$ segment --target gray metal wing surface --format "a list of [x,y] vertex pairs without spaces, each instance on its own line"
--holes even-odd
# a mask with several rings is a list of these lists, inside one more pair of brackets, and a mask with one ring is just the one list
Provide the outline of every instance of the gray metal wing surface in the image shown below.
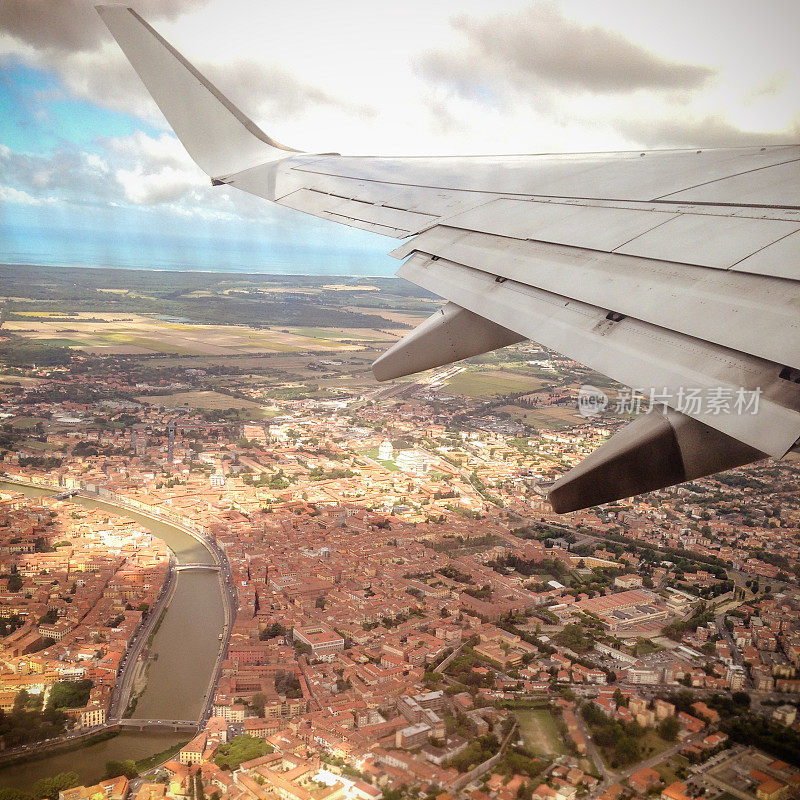
[[662,401],[662,409],[639,417],[554,485],[548,495],[556,511],[569,511],[669,485],[770,456],[781,459],[800,441],[800,146],[486,157],[392,158],[300,153],[281,146],[259,129],[129,8],[100,7],[99,12],[190,154],[217,184],[227,184],[307,214],[403,240],[392,254],[404,261],[397,274],[447,299],[447,305],[377,360],[373,370],[380,381],[416,372],[529,338]]

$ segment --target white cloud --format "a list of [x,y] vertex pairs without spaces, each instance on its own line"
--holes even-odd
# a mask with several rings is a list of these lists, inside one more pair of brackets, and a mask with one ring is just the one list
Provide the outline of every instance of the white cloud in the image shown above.
[[38,206],[55,203],[55,199],[51,197],[37,197],[33,196],[27,192],[10,186],[0,185],[0,202],[31,206]]

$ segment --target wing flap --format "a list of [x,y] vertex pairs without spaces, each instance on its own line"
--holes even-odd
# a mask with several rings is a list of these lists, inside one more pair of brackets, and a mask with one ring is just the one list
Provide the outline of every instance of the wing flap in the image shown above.
[[613,311],[771,361],[800,368],[800,283],[744,273],[737,273],[538,242],[524,241],[439,225],[418,235],[391,253],[401,259],[415,251],[445,258],[463,265]]
[[327,219],[397,238],[401,238],[432,223],[436,218],[430,215],[371,203],[315,190],[300,189],[282,197],[277,201],[282,205]]
[[737,216],[719,216],[708,214],[683,214],[643,233],[617,249],[619,253],[667,261],[685,263],[721,269],[727,269],[764,248],[800,230],[800,222]]
[[553,485],[548,493],[548,499],[557,513],[564,513],[669,486],[763,459],[766,455],[684,414],[669,409],[665,412],[655,411],[640,416],[594,451]]
[[[762,452],[777,457],[783,456],[800,437],[800,385],[781,378],[779,365],[628,317],[618,321],[609,320],[607,310],[511,280],[498,282],[494,276],[441,258],[436,260],[417,252],[404,263],[397,274],[471,311],[532,340],[556,350],[611,377],[629,387],[676,400],[695,390],[702,398],[721,394],[730,398],[726,412],[706,403],[686,411],[690,416]],[[756,413],[735,413],[734,398],[745,393],[758,396]]]
[[525,337],[452,303],[447,303],[401,340],[397,342],[377,359],[372,367],[376,379],[383,381],[437,367],[523,341]]

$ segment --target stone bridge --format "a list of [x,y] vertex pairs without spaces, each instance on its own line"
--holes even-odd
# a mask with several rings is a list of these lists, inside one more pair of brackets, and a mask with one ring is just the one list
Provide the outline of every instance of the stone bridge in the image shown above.
[[188,564],[180,564],[175,567],[175,571],[178,572],[193,570],[199,571],[200,570],[220,572],[220,566],[214,564],[192,563]]
[[117,720],[109,720],[109,727],[117,727],[121,730],[187,732],[196,733],[199,729],[200,724],[197,720],[143,719],[119,719]]

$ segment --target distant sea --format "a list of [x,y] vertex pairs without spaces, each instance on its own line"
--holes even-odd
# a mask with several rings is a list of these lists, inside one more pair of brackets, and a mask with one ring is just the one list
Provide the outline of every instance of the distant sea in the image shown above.
[[88,231],[65,236],[64,231],[36,226],[3,225],[0,234],[0,262],[8,264],[95,268],[142,269],[165,271],[203,271],[210,272],[313,275],[392,276],[398,268],[398,262],[385,254],[392,249],[392,239],[382,239],[371,247],[321,246],[317,243],[299,241],[288,243],[256,241],[243,238],[213,238],[172,235],[160,230],[148,232]]

